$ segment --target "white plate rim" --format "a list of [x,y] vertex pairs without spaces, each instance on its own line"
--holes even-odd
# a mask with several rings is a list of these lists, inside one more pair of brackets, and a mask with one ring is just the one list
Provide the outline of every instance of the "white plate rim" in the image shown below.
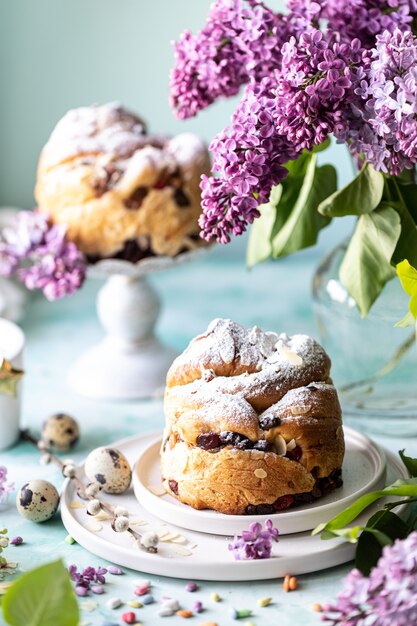
[[[301,540],[308,549],[300,554],[294,554],[258,561],[232,561],[225,563],[211,562],[203,559],[190,561],[185,558],[159,558],[145,552],[124,547],[101,537],[85,528],[72,513],[69,505],[74,495],[74,486],[68,478],[63,485],[61,504],[61,517],[67,532],[83,547],[99,557],[139,572],[188,580],[192,577],[197,580],[227,582],[264,580],[284,577],[288,573],[296,575],[322,570],[348,562],[353,559],[355,546],[339,539],[323,541],[317,536],[313,537],[308,533],[284,536],[279,540],[283,545],[297,546]],[[108,445],[121,449],[143,439],[156,438],[157,432],[124,438]],[[386,451],[388,465],[397,477],[408,477],[405,468],[393,453]],[[367,518],[382,507],[383,502],[379,502],[368,509],[366,514],[357,519],[357,523],[364,524]],[[195,533],[212,541],[220,538],[202,533]]]
[[169,501],[151,492],[141,479],[142,465],[146,464],[149,456],[155,457],[154,449],[159,447],[162,440],[160,434],[141,452],[133,470],[133,488],[138,501],[151,513],[164,520],[188,530],[226,536],[247,528],[250,523],[257,522],[263,523],[270,518],[280,529],[281,535],[312,530],[320,523],[332,517],[340,512],[350,504],[366,493],[384,486],[386,461],[384,450],[367,436],[348,427],[344,427],[345,437],[345,442],[360,443],[365,452],[374,472],[366,483],[353,492],[345,495],[339,499],[323,503],[320,499],[308,506],[299,506],[293,509],[272,514],[260,515],[226,515],[210,510],[197,510],[176,500],[172,496]]

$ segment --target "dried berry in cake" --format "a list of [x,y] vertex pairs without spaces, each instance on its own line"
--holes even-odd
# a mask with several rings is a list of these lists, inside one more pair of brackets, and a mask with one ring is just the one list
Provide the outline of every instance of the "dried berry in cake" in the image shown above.
[[120,258],[135,262],[148,256],[161,255],[173,256],[204,244],[199,237],[198,218],[200,214],[200,177],[210,171],[208,151],[203,141],[192,133],[184,133],[172,138],[166,136],[148,134],[144,122],[137,116],[127,111],[118,102],[104,105],[83,107],[69,111],[57,124],[42,152],[39,162],[35,194],[40,210],[49,214],[53,222],[66,224],[69,237],[93,262],[103,258]]
[[198,509],[210,508],[228,514],[268,514],[310,502],[341,486],[341,470],[344,454],[344,441],[340,406],[336,391],[330,378],[330,359],[320,345],[309,336],[264,332],[258,328],[247,329],[229,320],[212,321],[206,332],[192,340],[187,349],[175,360],[168,373],[165,400],[166,425],[161,453],[162,473],[166,490],[180,500]]

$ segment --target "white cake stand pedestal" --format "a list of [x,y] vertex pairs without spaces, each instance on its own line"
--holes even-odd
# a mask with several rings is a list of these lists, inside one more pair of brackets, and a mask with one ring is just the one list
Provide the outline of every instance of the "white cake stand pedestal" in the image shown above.
[[113,259],[100,261],[89,269],[89,276],[107,278],[97,297],[97,310],[99,319],[107,334],[99,344],[87,350],[71,367],[68,379],[70,387],[78,393],[91,398],[116,400],[141,399],[162,395],[165,384],[166,373],[176,354],[173,349],[162,344],[155,334],[155,327],[161,307],[159,296],[147,279],[148,274],[177,266],[192,259],[202,251],[198,250],[182,254],[174,258],[162,257],[147,258],[135,264],[125,261]]

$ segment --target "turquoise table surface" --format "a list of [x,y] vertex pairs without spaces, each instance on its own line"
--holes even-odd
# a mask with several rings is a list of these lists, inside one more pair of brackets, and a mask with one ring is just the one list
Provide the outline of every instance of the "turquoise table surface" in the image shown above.
[[[248,272],[242,259],[224,249],[217,249],[192,263],[151,276],[165,304],[159,323],[159,335],[181,352],[192,337],[203,331],[213,317],[229,317],[243,324],[292,333],[301,332],[317,335],[311,310],[310,281],[318,258],[317,251],[308,252],[278,263],[268,263]],[[22,325],[26,334],[23,425],[38,433],[42,422],[50,414],[61,411],[74,415],[81,425],[82,437],[71,457],[80,463],[93,447],[111,443],[123,437],[163,428],[162,401],[158,399],[140,402],[111,403],[86,399],[75,395],[66,385],[67,368],[83,350],[101,337],[102,331],[95,315],[95,296],[101,281],[89,280],[83,289],[70,299],[50,304],[39,296],[31,300]],[[194,600],[201,600],[206,608],[203,614],[193,616],[189,623],[197,625],[204,621],[214,622],[222,626],[236,625],[229,612],[232,607],[253,609],[253,617],[246,619],[256,626],[320,624],[320,617],[310,609],[312,603],[330,601],[340,588],[341,581],[352,565],[347,565],[299,577],[299,590],[285,594],[280,580],[245,583],[201,583],[198,591],[192,594],[185,591],[185,581],[139,574],[126,570],[124,576],[107,576],[106,595],[90,597],[99,604],[93,612],[82,609],[85,599],[81,599],[82,624],[98,626],[106,620],[121,624],[120,615],[130,607],[110,611],[105,605],[106,598],[117,596],[126,601],[132,598],[132,578],[151,578],[154,597],[171,596],[177,598],[184,609],[191,608]],[[22,546],[8,548],[5,555],[19,563],[19,570],[24,571],[60,555],[69,564],[81,566],[107,564],[77,544],[69,545],[64,541],[67,534],[58,516],[48,523],[36,525],[24,520],[12,505],[0,514],[0,524],[9,528],[10,536],[20,535],[25,539]],[[37,451],[28,444],[23,443],[0,454],[0,463],[8,466],[10,480],[19,486],[31,478],[46,478],[60,488],[63,480],[55,466],[40,466]],[[136,610],[138,621],[144,625],[183,624],[183,619],[177,616],[162,618],[156,616],[158,605],[154,604]],[[394,451],[405,447],[408,453],[417,455],[417,439],[374,438]],[[257,607],[257,600],[269,596],[274,602],[266,608]],[[214,603],[209,597],[215,591],[222,597],[221,603]]]

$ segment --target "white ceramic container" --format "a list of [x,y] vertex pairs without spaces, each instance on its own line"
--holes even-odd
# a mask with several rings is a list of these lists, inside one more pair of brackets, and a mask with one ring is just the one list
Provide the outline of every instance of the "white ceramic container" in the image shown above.
[[[16,443],[19,438],[22,389],[22,381],[19,381],[17,387],[17,396],[15,397],[0,393],[0,450],[10,447]],[[0,318],[0,362],[5,358],[16,368],[23,368],[23,353],[25,341],[25,337],[23,331],[14,323],[5,319]]]

